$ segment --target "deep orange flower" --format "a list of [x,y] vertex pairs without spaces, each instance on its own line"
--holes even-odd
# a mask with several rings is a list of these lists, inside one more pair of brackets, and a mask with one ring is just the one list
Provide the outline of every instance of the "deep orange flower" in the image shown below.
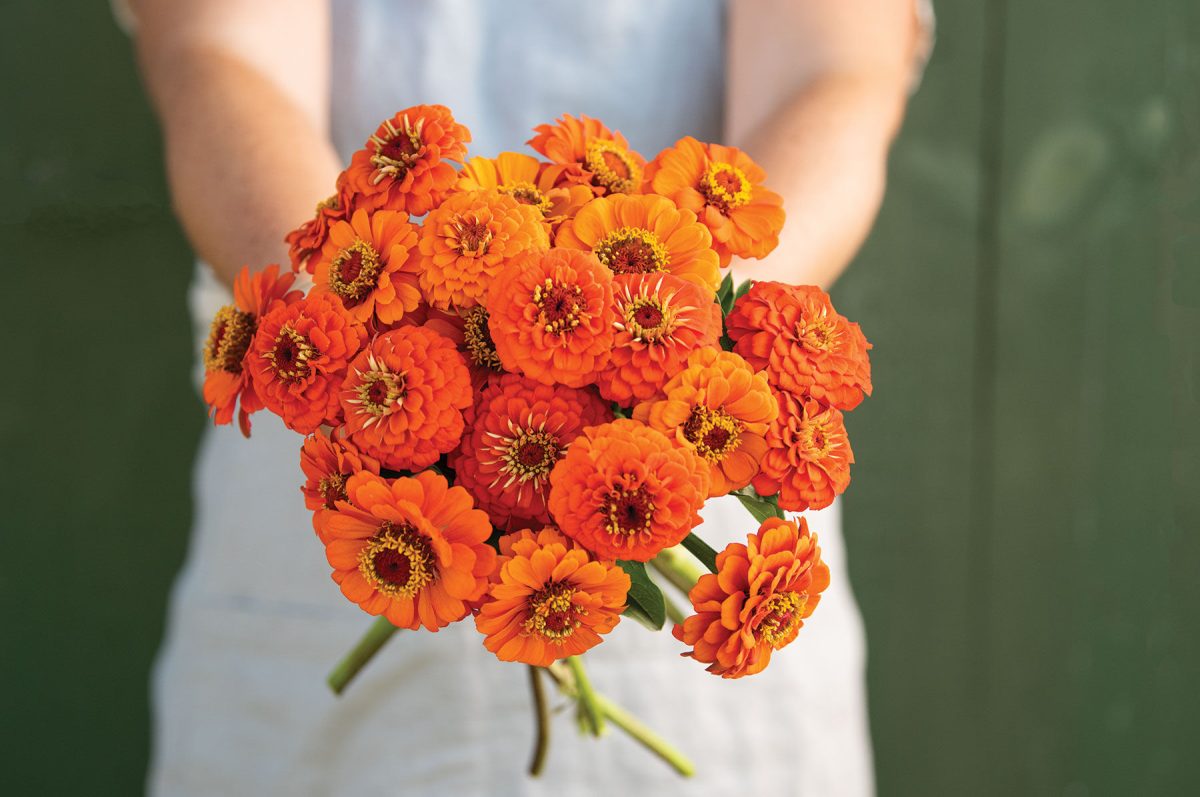
[[504,152],[494,159],[478,157],[470,159],[459,173],[458,189],[465,191],[485,189],[496,189],[511,196],[519,202],[536,208],[547,222],[556,225],[572,215],[595,195],[588,186],[571,182],[563,176],[568,169],[565,165],[544,163],[522,153]]
[[348,221],[334,221],[321,253],[315,258],[314,289],[336,295],[355,318],[366,324],[376,317],[381,324],[388,325],[398,322],[406,313],[416,309],[421,299],[418,281],[417,227],[408,221],[406,214],[383,210],[371,212],[358,209]]
[[496,275],[515,259],[536,255],[549,250],[548,228],[539,210],[495,189],[454,193],[429,214],[422,227],[419,246],[421,254],[420,279],[421,289],[430,305],[443,310],[456,309],[463,310],[481,303]]
[[785,510],[800,511],[827,507],[848,487],[850,480],[850,466],[854,460],[841,412],[811,399],[803,401],[784,391],[775,391],[780,413],[766,434],[767,450],[763,457],[759,474],[753,480],[755,490],[761,495],[779,495],[778,504]]
[[655,397],[668,380],[684,369],[688,355],[698,348],[717,346],[722,329],[722,318],[719,306],[698,286],[673,275],[660,274],[627,274],[614,277],[615,337],[611,360],[608,368],[597,381],[601,394],[608,399],[627,406],[634,399],[645,400]]
[[356,152],[347,171],[347,186],[354,196],[355,207],[404,211],[413,216],[423,216],[438,204],[453,187],[457,179],[455,168],[448,161],[463,162],[466,155],[466,143],[472,139],[467,128],[455,122],[449,109],[441,105],[419,105],[401,111],[383,122],[361,150]]
[[301,451],[300,464],[306,480],[301,489],[308,509],[314,512],[313,522],[314,528],[321,535],[318,517],[323,512],[336,510],[337,501],[347,501],[346,485],[349,478],[360,471],[366,471],[378,475],[380,471],[379,461],[360,452],[343,437],[344,426],[329,434],[319,429],[304,439]]
[[608,362],[614,337],[611,274],[591,255],[576,250],[555,248],[539,258],[527,258],[513,263],[493,281],[488,297],[489,327],[496,350],[506,370],[520,373],[545,384],[561,384],[571,387],[582,387],[595,381]]
[[800,397],[809,396],[841,410],[851,410],[872,392],[868,351],[871,347],[858,326],[836,312],[827,293],[814,286],[793,286],[775,282],[755,282],[747,293],[740,298],[726,320],[726,330],[735,344],[734,349],[756,369],[765,370],[771,383]]
[[302,434],[308,434],[324,423],[337,424],[339,420],[338,388],[345,376],[348,363],[358,352],[365,341],[365,328],[343,306],[338,298],[328,294],[311,292],[303,300],[284,306],[277,305],[260,320],[247,360],[256,393],[266,407],[280,416],[288,427]]
[[811,536],[803,516],[797,522],[769,517],[755,534],[749,535],[747,544],[731,543],[717,557],[718,574],[703,574],[688,596],[696,613],[674,627],[673,636],[694,648],[683,654],[709,664],[708,671],[726,678],[737,678],[758,673],[768,666],[772,652],[794,641],[805,619],[811,615],[829,581],[829,570],[822,561],[815,536]]
[[203,351],[205,370],[203,396],[216,425],[230,424],[240,399],[238,415],[240,429],[245,436],[250,437],[251,424],[248,416],[264,407],[255,391],[251,374],[246,370],[244,361],[256,331],[259,318],[279,304],[288,304],[301,300],[303,293],[290,290],[295,275],[280,273],[280,266],[273,264],[252,275],[247,266],[242,269],[235,281],[234,290],[235,303],[221,308],[215,315]]
[[472,493],[478,506],[487,511],[495,527],[506,528],[545,524],[552,521],[546,502],[549,491],[549,474],[568,446],[585,428],[611,420],[612,410],[594,392],[557,385],[545,385],[515,374],[506,374],[490,382],[480,398],[472,430],[464,439],[454,465],[458,482]]
[[560,180],[588,185],[596,195],[637,192],[641,188],[645,159],[630,148],[627,141],[619,132],[611,131],[600,121],[586,116],[575,117],[564,115],[554,124],[543,124],[534,128],[535,136],[527,142],[533,149],[556,163],[573,167],[563,173]]
[[321,514],[319,530],[325,540],[327,558],[344,595],[371,615],[382,615],[398,627],[414,630],[422,626],[433,632],[468,615],[470,605],[483,597],[496,561],[495,551],[486,543],[492,531],[484,512],[474,508],[467,492],[459,486],[450,487],[444,477],[427,471],[389,482],[367,471],[353,475],[346,484],[347,501],[338,501],[336,510]]
[[748,156],[736,148],[702,143],[689,136],[659,154],[646,170],[646,180],[653,192],[670,198],[681,208],[691,210],[710,231],[722,266],[728,265],[734,255],[745,258],[763,258],[776,247],[785,216],[780,195],[762,186],[767,174]]
[[655,195],[620,195],[595,199],[579,210],[575,217],[562,225],[556,237],[556,245],[591,251],[616,275],[667,272],[691,281],[707,291],[715,293],[720,281],[718,257],[712,246],[712,238],[706,227],[697,221],[693,211],[679,209],[671,200]]
[[550,511],[562,531],[601,558],[647,561],[663,549],[680,543],[700,521],[698,511],[708,494],[708,467],[691,449],[678,446],[661,433],[635,420],[619,419],[603,425],[586,428],[551,472]]
[[697,349],[688,358],[686,368],[671,379],[662,389],[663,399],[638,404],[634,409],[633,417],[662,432],[701,456],[710,468],[709,496],[720,496],[748,485],[759,469],[759,463],[767,448],[765,437],[769,426],[779,411],[766,379],[757,373],[738,355],[712,348]]
[[336,222],[350,219],[351,210],[349,197],[346,186],[346,172],[343,171],[337,179],[337,190],[333,195],[317,204],[314,216],[299,227],[285,236],[285,241],[289,246],[289,255],[293,272],[305,270],[312,275],[315,264],[311,257],[321,251],[328,237],[330,227]]
[[549,526],[538,531],[526,530],[501,537],[498,564],[486,597],[475,619],[477,629],[485,635],[484,646],[502,661],[515,661],[544,667],[561,658],[580,654],[602,642],[601,636],[616,627],[626,603],[631,578],[612,561],[597,561],[584,549]]

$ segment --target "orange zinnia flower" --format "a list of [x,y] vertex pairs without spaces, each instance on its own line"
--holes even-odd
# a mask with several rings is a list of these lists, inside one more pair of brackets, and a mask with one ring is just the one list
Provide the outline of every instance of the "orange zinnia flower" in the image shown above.
[[601,636],[615,628],[625,607],[631,578],[613,562],[595,561],[586,550],[549,526],[540,531],[526,530],[500,538],[500,555],[487,596],[475,619],[477,629],[485,635],[484,646],[502,661],[515,661],[544,667],[562,658],[583,653],[601,642]]
[[800,511],[825,508],[848,487],[850,480],[850,467],[854,459],[840,411],[811,399],[803,401],[783,391],[776,391],[780,414],[771,425],[766,436],[767,450],[762,459],[760,472],[753,480],[755,490],[761,495],[779,495],[779,506],[785,510]]
[[668,380],[684,368],[689,354],[700,347],[716,347],[722,330],[722,317],[719,307],[705,291],[692,283],[670,274],[627,274],[614,277],[615,337],[611,360],[608,368],[596,382],[604,398],[626,405],[634,399],[645,400],[654,397]]
[[744,153],[736,148],[702,143],[689,136],[679,140],[675,145],[659,154],[646,170],[646,179],[653,192],[671,198],[679,207],[693,211],[710,231],[722,266],[728,265],[734,255],[745,258],[763,258],[777,246],[784,219],[781,196],[761,186],[766,177],[764,171]]
[[702,575],[689,594],[695,613],[673,629],[674,637],[694,648],[683,654],[709,664],[708,671],[728,679],[758,673],[768,666],[772,652],[794,641],[804,619],[811,615],[829,581],[829,570],[822,561],[815,536],[811,536],[803,516],[797,522],[769,517],[755,534],[749,536],[747,544],[731,543],[716,558],[718,573]]
[[363,451],[379,459],[385,467],[395,470],[413,470],[426,467],[459,444],[464,430],[463,412],[473,401],[470,377],[464,360],[450,340],[427,328],[403,326],[378,336],[354,359],[341,387],[340,398],[349,439]]
[[568,446],[586,427],[600,424],[612,419],[612,409],[593,392],[557,385],[545,385],[515,374],[506,374],[492,381],[484,391],[478,405],[472,430],[463,440],[459,455],[454,462],[458,483],[467,488],[497,528],[510,528],[515,518],[518,525],[545,524],[552,520],[546,502],[549,489],[549,474]]
[[294,274],[280,274],[280,267],[274,264],[253,275],[245,266],[234,282],[234,304],[223,307],[215,314],[203,352],[205,371],[203,396],[216,425],[230,424],[240,398],[239,429],[249,438],[251,427],[249,415],[263,408],[263,404],[255,392],[252,377],[245,367],[245,358],[255,334],[260,317],[280,303],[288,304],[301,300],[303,293],[289,290],[294,282]]
[[353,193],[355,206],[371,209],[380,208],[406,212],[413,216],[422,216],[439,203],[452,188],[457,179],[455,168],[448,161],[462,162],[466,155],[466,143],[472,139],[467,128],[455,122],[449,109],[441,105],[420,105],[403,110],[381,124],[362,149],[356,152],[347,171],[347,186]]
[[422,226],[419,246],[421,254],[420,281],[421,289],[430,305],[443,310],[468,308],[481,303],[494,277],[514,259],[538,254],[549,250],[548,228],[537,208],[519,202],[511,196],[492,189],[453,194],[430,214]]
[[586,429],[568,448],[566,455],[552,470],[549,505],[553,518],[564,532],[601,558],[647,561],[663,549],[680,543],[701,520],[698,512],[708,494],[708,467],[691,449],[678,446],[661,433],[635,420],[622,419]]
[[365,328],[343,306],[337,298],[328,294],[311,292],[304,300],[285,306],[278,305],[260,320],[247,360],[254,382],[255,391],[266,407],[280,416],[288,427],[302,434],[308,434],[324,423],[337,424],[340,414],[337,394],[348,364],[365,342]]
[[592,200],[560,228],[555,241],[556,245],[592,251],[615,275],[667,272],[691,281],[708,291],[715,292],[720,282],[718,256],[711,246],[712,238],[706,227],[698,222],[693,211],[679,209],[671,200],[655,195],[619,195]]
[[697,452],[710,466],[710,497],[723,495],[748,485],[759,469],[759,463],[767,448],[765,437],[768,427],[778,414],[778,407],[766,379],[757,373],[738,355],[716,349],[697,349],[687,360],[687,367],[670,380],[661,390],[665,398],[636,405],[633,416]]
[[334,221],[314,269],[315,289],[337,295],[346,308],[361,322],[368,323],[375,317],[384,325],[394,324],[420,304],[421,294],[418,285],[417,227],[409,222],[404,213],[383,210],[372,212],[357,210],[349,221]]
[[468,493],[435,473],[426,471],[389,482],[367,471],[353,475],[346,484],[347,501],[338,501],[336,510],[322,513],[319,530],[326,541],[327,558],[344,595],[371,615],[382,615],[398,627],[415,630],[421,626],[433,631],[465,617],[486,591],[496,560],[496,551],[486,543],[492,531],[485,513],[473,507]]
[[361,471],[379,474],[380,466],[377,460],[360,452],[350,443],[344,439],[344,426],[328,434],[319,429],[304,440],[301,450],[300,464],[307,480],[301,489],[308,509],[314,512],[313,526],[321,534],[318,517],[322,512],[336,510],[338,501],[347,501],[346,482],[352,476]]
[[289,246],[289,255],[293,271],[307,270],[311,275],[315,264],[311,261],[312,256],[320,252],[328,237],[330,227],[336,222],[350,219],[349,197],[346,187],[346,172],[343,171],[337,179],[337,192],[317,205],[315,215],[296,229],[286,235],[284,240]]
[[596,195],[615,193],[631,193],[640,190],[645,160],[641,155],[630,149],[627,141],[619,132],[611,131],[600,121],[582,115],[578,118],[563,114],[554,125],[544,123],[534,128],[535,136],[526,143],[553,162],[571,166],[560,178],[565,181],[588,185]]
[[485,189],[496,189],[511,196],[519,202],[536,208],[547,222],[556,225],[572,215],[595,195],[589,187],[565,180],[564,175],[568,167],[558,164],[543,163],[528,155],[512,152],[504,152],[494,159],[478,157],[470,159],[459,173],[458,189],[465,191]]
[[735,344],[733,349],[757,369],[765,370],[771,383],[798,396],[810,396],[825,404],[850,411],[872,392],[868,351],[871,347],[857,324],[838,314],[826,293],[815,286],[793,286],[775,282],[755,282],[746,294],[739,299],[726,319],[726,330]]
[[595,381],[610,358],[613,338],[612,276],[593,256],[576,250],[554,249],[538,258],[526,258],[513,263],[493,283],[488,297],[489,327],[496,350],[506,370],[520,373],[545,384],[561,384],[571,387],[582,387]]

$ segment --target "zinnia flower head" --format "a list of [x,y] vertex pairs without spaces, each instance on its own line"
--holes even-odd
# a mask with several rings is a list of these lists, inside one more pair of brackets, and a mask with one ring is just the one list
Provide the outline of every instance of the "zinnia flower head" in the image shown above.
[[335,425],[339,422],[340,412],[337,394],[348,364],[365,342],[366,333],[363,325],[346,310],[338,298],[327,293],[311,292],[303,300],[287,305],[277,305],[261,319],[247,358],[257,395],[266,407],[280,416],[288,427],[302,434],[308,434],[324,423]]
[[613,274],[641,274],[666,272],[690,281],[713,294],[720,283],[718,256],[712,246],[712,238],[707,228],[698,222],[693,211],[679,208],[670,200],[656,195],[618,195],[594,199],[578,211],[575,217],[562,225],[556,237],[555,245],[592,251]]
[[417,227],[409,222],[405,213],[383,210],[371,212],[358,209],[348,221],[334,221],[321,252],[315,259],[314,276],[315,289],[336,295],[355,318],[366,324],[377,318],[381,325],[391,325],[418,307],[422,297],[418,285]]
[[401,111],[383,122],[361,150],[356,152],[347,171],[347,187],[354,195],[355,207],[387,209],[406,212],[413,216],[422,216],[439,203],[455,184],[458,174],[449,161],[463,162],[466,155],[466,143],[472,139],[467,128],[455,122],[449,109],[441,105],[419,105]]
[[708,466],[691,449],[678,446],[663,434],[635,420],[621,419],[586,429],[570,446],[551,474],[550,512],[562,531],[601,558],[647,561],[663,549],[680,543],[700,521],[699,510],[708,494]]
[[475,619],[478,631],[485,635],[484,646],[502,661],[517,661],[537,666],[547,666],[558,659],[582,653],[603,641],[600,635],[610,632],[619,622],[630,586],[630,577],[612,561],[597,561],[586,550],[549,526],[537,531],[525,530],[500,538],[500,558],[486,597]]
[[421,289],[430,305],[443,310],[456,309],[463,310],[481,303],[496,275],[514,260],[535,256],[549,249],[548,228],[539,210],[495,189],[454,193],[429,214],[422,227],[419,246],[421,254],[420,279]]
[[765,519],[756,533],[749,536],[746,544],[732,543],[716,556],[717,574],[703,574],[689,594],[695,614],[673,628],[674,637],[693,647],[683,655],[708,663],[707,671],[728,678],[737,678],[761,672],[769,663],[772,652],[791,643],[820,600],[820,594],[829,584],[829,569],[822,561],[815,536],[810,535],[805,518],[799,518],[797,522],[776,518]]
[[302,292],[290,290],[294,280],[294,274],[280,274],[280,267],[273,264],[254,274],[245,266],[236,278],[234,288],[234,304],[222,307],[215,315],[203,351],[205,370],[203,397],[216,424],[221,425],[230,423],[238,406],[239,429],[249,438],[251,427],[249,415],[263,408],[263,404],[255,392],[251,374],[246,369],[245,359],[257,329],[259,318],[277,305],[294,303],[302,298]]
[[766,379],[756,372],[738,355],[716,349],[697,349],[688,358],[686,368],[674,376],[662,389],[663,399],[638,404],[634,409],[633,417],[673,438],[681,445],[694,450],[710,467],[709,496],[719,496],[748,485],[759,469],[759,463],[767,448],[765,437],[768,427],[778,414],[778,407]]
[[646,170],[646,179],[653,192],[670,198],[681,208],[691,210],[710,231],[722,266],[728,265],[733,256],[763,258],[777,246],[784,219],[781,196],[763,187],[765,172],[743,152],[733,147],[702,143],[689,136],[659,154]]
[[376,458],[387,468],[397,470],[414,470],[427,467],[459,444],[464,430],[463,410],[471,405],[473,398],[470,376],[465,362],[452,341],[425,327],[402,326],[378,336],[354,359],[341,386],[340,396],[348,437],[359,449]]
[[551,517],[546,501],[549,491],[549,475],[570,444],[586,426],[598,425],[612,419],[611,408],[592,391],[545,384],[514,374],[506,374],[492,381],[482,393],[471,432],[464,437],[459,454],[454,463],[458,483],[467,488],[498,529],[511,528],[514,524],[527,526],[550,523]]
[[543,124],[534,128],[535,136],[526,143],[554,163],[573,167],[562,175],[563,180],[588,185],[596,195],[637,192],[641,188],[645,159],[630,148],[627,141],[619,132],[611,131],[601,121],[584,116],[575,117],[564,115],[553,124]]
[[285,236],[285,241],[289,246],[289,254],[292,270],[297,273],[303,269],[312,275],[315,265],[311,258],[320,252],[326,243],[330,228],[335,222],[349,220],[351,211],[350,198],[346,186],[346,172],[342,172],[337,179],[337,190],[333,195],[318,203],[313,217]]
[[559,164],[543,163],[523,153],[504,152],[494,159],[476,157],[469,160],[459,173],[458,189],[464,191],[494,189],[511,196],[520,203],[532,206],[539,211],[552,228],[573,214],[595,196],[588,186],[571,181],[564,176],[569,167]]
[[746,294],[739,298],[726,320],[726,328],[736,351],[756,369],[765,370],[772,384],[801,397],[810,396],[825,404],[850,411],[872,392],[868,351],[871,347],[858,326],[836,312],[827,293],[814,286],[792,286],[775,282],[755,282]]
[[538,258],[528,258],[512,263],[493,283],[487,299],[491,337],[504,368],[511,372],[519,372],[541,383],[582,387],[595,381],[610,359],[614,336],[611,274],[590,254],[576,250],[556,248]]
[[347,598],[371,615],[382,615],[399,628],[416,629],[423,626],[432,632],[465,617],[485,592],[496,561],[495,550],[486,543],[492,531],[485,514],[472,506],[470,496],[463,488],[449,485],[444,477],[427,471],[390,481],[368,472],[356,473],[346,484],[347,501],[338,501],[336,510],[321,513],[319,521],[333,578]]
[[603,397],[626,406],[633,400],[647,400],[658,394],[666,382],[685,367],[688,356],[699,348],[716,347],[722,330],[721,309],[705,291],[692,283],[670,274],[621,274],[614,278],[615,336],[610,364],[597,383]]
[[308,509],[314,512],[313,526],[321,535],[318,517],[322,512],[336,510],[338,501],[347,501],[346,485],[350,477],[361,471],[379,474],[380,466],[377,460],[359,451],[343,437],[344,427],[340,427],[331,433],[319,429],[304,439],[301,451],[300,464],[306,480],[301,489]]
[[781,412],[768,430],[766,437],[767,450],[762,458],[760,471],[753,481],[755,489],[760,495],[779,495],[778,501],[781,508],[793,511],[824,508],[830,505],[836,496],[844,492],[850,483],[850,466],[854,460],[841,412],[836,408],[828,407],[813,399],[801,400],[786,392],[775,391]]

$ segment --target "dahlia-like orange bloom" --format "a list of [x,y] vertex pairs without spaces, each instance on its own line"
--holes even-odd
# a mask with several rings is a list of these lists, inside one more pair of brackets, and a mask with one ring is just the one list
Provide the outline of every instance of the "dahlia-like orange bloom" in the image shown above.
[[593,383],[609,361],[614,337],[611,275],[592,255],[576,250],[555,248],[539,258],[527,258],[513,263],[493,281],[487,300],[490,332],[498,355],[506,371],[522,373],[541,383],[581,387]]
[[538,531],[526,530],[500,538],[500,558],[486,597],[475,619],[477,629],[485,635],[484,646],[502,661],[514,661],[545,667],[561,658],[580,654],[602,642],[601,636],[615,628],[624,609],[631,578],[613,561],[596,561],[586,550],[549,526]]
[[314,216],[299,227],[285,236],[285,241],[289,246],[289,255],[293,272],[298,272],[303,269],[312,275],[315,264],[311,257],[321,251],[328,237],[330,227],[336,222],[350,219],[351,210],[349,194],[346,185],[346,174],[344,170],[337,179],[337,190],[333,195],[317,204]]
[[514,260],[535,256],[549,249],[548,227],[539,210],[495,189],[453,193],[425,219],[420,236],[420,287],[430,305],[443,310],[455,309],[463,310],[481,303],[491,283],[498,273]]
[[471,405],[473,398],[470,377],[464,359],[450,340],[427,328],[402,326],[376,337],[353,361],[341,386],[340,397],[349,440],[366,453],[379,459],[385,467],[395,470],[414,470],[426,467],[459,444],[464,430],[463,410]]
[[692,282],[714,294],[720,282],[717,252],[712,248],[712,238],[706,227],[698,222],[693,211],[678,208],[671,200],[655,195],[619,195],[594,199],[560,227],[555,241],[555,245],[591,251],[615,274],[670,273]]
[[570,182],[564,175],[570,167],[559,164],[544,163],[522,153],[504,152],[494,159],[479,157],[471,158],[459,173],[458,189],[463,191],[494,189],[511,196],[519,202],[536,208],[547,222],[556,225],[573,214],[595,196],[588,186]]
[[702,575],[689,594],[695,613],[673,629],[674,637],[694,648],[684,654],[709,665],[706,670],[726,678],[737,678],[758,673],[768,666],[772,652],[794,641],[805,619],[811,615],[829,581],[829,570],[822,560],[815,536],[811,536],[803,516],[797,522],[769,517],[755,534],[749,535],[747,544],[731,543],[716,558],[718,573]]
[[708,494],[708,465],[689,448],[678,446],[663,434],[633,419],[618,419],[607,424],[586,428],[551,472],[550,512],[560,529],[600,558],[648,561],[664,548],[679,544],[701,520],[698,512]]
[[739,299],[726,319],[726,330],[735,344],[734,349],[756,369],[765,370],[771,383],[800,397],[810,396],[825,404],[850,411],[872,392],[868,351],[872,347],[857,325],[836,312],[827,293],[814,286],[793,286],[775,282],[755,282],[746,294]]
[[610,365],[597,381],[602,396],[626,406],[635,399],[644,401],[657,395],[669,379],[684,369],[688,356],[698,348],[717,346],[722,330],[722,318],[719,306],[698,286],[673,274],[627,274],[614,277],[615,336]]
[[492,531],[485,513],[473,507],[469,494],[462,487],[450,486],[443,476],[427,471],[389,482],[367,471],[353,475],[346,484],[347,501],[338,501],[336,510],[321,514],[319,530],[326,542],[327,558],[344,595],[371,615],[382,615],[398,627],[414,630],[422,626],[433,632],[468,615],[471,604],[478,602],[487,590],[489,577],[495,568],[496,551],[486,543]]
[[384,210],[370,212],[358,209],[348,221],[334,221],[322,250],[315,260],[314,289],[336,295],[355,318],[366,324],[376,317],[383,326],[393,324],[418,307],[421,297],[418,281],[417,227],[409,222],[406,214]]
[[543,124],[534,128],[535,136],[525,143],[553,162],[570,166],[559,178],[563,181],[588,185],[596,195],[637,192],[641,189],[645,159],[630,148],[627,141],[619,132],[611,131],[600,121],[586,116],[575,117],[564,115],[554,124]]
[[355,207],[371,209],[384,208],[422,216],[438,204],[453,187],[457,179],[456,169],[448,161],[463,162],[466,156],[466,143],[472,139],[467,128],[455,122],[449,109],[441,105],[419,105],[401,111],[382,123],[363,148],[355,153],[346,174],[346,181]]
[[855,461],[840,410],[824,405],[814,399],[801,400],[784,391],[775,391],[781,413],[771,425],[766,436],[767,450],[762,459],[760,471],[752,481],[759,495],[779,495],[778,502],[782,509],[793,511],[824,508],[832,504],[835,496],[844,493],[850,482],[850,465]]
[[346,374],[347,365],[366,341],[365,327],[347,311],[338,298],[328,293],[311,293],[302,300],[286,306],[277,305],[260,320],[246,363],[251,372],[256,393],[266,407],[280,416],[288,427],[302,434],[309,434],[324,423],[335,425],[341,421],[337,390]]
[[379,474],[380,466],[378,461],[359,451],[345,439],[343,426],[328,434],[320,429],[307,437],[302,444],[300,462],[307,481],[301,488],[307,508],[314,512],[313,522],[314,528],[321,535],[318,517],[323,512],[336,510],[337,501],[347,501],[346,484],[350,477],[361,471]]
[[634,409],[633,417],[662,432],[700,455],[710,468],[709,497],[723,495],[746,486],[758,472],[760,462],[767,449],[765,437],[770,423],[776,418],[778,407],[766,378],[756,372],[738,355],[712,347],[694,351],[687,360],[687,367],[663,386],[663,399],[638,404]]
[[689,136],[659,154],[646,170],[647,184],[653,192],[671,198],[679,207],[693,211],[710,232],[722,266],[729,265],[732,256],[763,258],[776,247],[785,216],[780,195],[763,187],[766,174],[750,157],[736,148],[702,143]]
[[238,404],[239,428],[246,437],[250,436],[251,424],[248,416],[264,407],[255,391],[252,378],[245,366],[245,358],[255,334],[260,317],[278,305],[294,303],[302,298],[302,292],[290,290],[294,280],[294,274],[280,274],[280,266],[273,264],[252,275],[247,266],[242,269],[234,283],[234,304],[222,307],[215,315],[203,351],[205,370],[203,396],[216,425],[230,424]]
[[591,390],[582,390],[559,385],[546,385],[516,374],[506,374],[490,382],[478,402],[474,424],[463,442],[454,466],[458,483],[468,489],[498,528],[527,527],[549,523],[551,518],[546,502],[549,491],[549,474],[568,446],[586,428],[612,420],[611,408]]

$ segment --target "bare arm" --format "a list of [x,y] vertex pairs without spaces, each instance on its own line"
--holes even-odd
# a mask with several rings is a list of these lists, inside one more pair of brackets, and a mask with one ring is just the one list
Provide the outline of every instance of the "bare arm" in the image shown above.
[[329,8],[325,0],[136,0],[131,5],[136,21],[136,48],[143,76],[163,125],[168,173],[175,209],[197,253],[211,264],[227,285],[244,263],[254,268],[288,259],[282,236],[312,215],[317,202],[332,193],[340,165],[328,137]]
[[736,278],[770,279],[829,287],[842,272],[867,235],[883,196],[887,151],[902,118],[918,39],[913,0],[733,0],[730,7],[726,132],[730,142],[746,150],[768,173],[768,186],[782,195],[787,218],[777,250],[765,261],[743,260],[732,263]]

